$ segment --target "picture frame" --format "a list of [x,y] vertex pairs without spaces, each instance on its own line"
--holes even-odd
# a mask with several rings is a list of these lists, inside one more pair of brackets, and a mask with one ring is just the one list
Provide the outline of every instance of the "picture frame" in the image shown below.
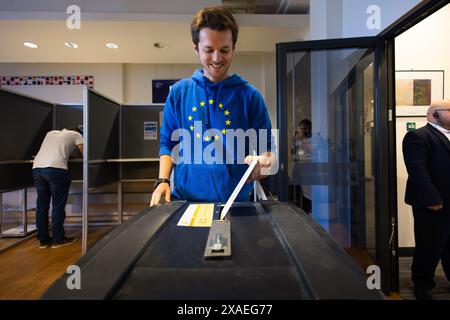
[[395,74],[396,100],[396,116],[426,116],[427,111],[432,101],[444,98],[444,70],[397,70]]
[[171,88],[173,84],[174,84],[181,79],[164,79],[160,80],[152,80],[152,103],[165,103]]

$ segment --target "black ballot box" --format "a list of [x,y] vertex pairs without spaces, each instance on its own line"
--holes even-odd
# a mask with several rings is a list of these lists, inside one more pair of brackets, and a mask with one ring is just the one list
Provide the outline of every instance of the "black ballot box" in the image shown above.
[[[365,276],[352,259],[310,216],[296,207],[277,201],[234,203],[227,215],[231,228],[231,257],[227,259],[204,259],[204,253],[210,227],[186,227],[176,225],[190,203],[185,201],[175,201],[146,209],[108,234],[95,245],[76,263],[81,269],[81,290],[67,289],[67,279],[70,275],[66,274],[54,283],[44,295],[43,299],[140,299],[173,300],[193,299],[199,300],[272,300],[351,299],[378,299],[383,298],[379,292],[367,288]],[[218,219],[222,204],[216,203],[213,218]]]

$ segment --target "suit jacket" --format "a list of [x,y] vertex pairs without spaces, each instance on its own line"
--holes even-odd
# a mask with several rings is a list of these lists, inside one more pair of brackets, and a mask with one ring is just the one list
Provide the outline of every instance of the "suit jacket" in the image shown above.
[[408,177],[405,196],[405,202],[410,205],[425,208],[432,205],[444,204],[443,211],[449,211],[450,199],[450,142],[444,134],[429,124],[427,125],[416,130],[408,132],[403,139],[403,154],[405,163],[408,173]]

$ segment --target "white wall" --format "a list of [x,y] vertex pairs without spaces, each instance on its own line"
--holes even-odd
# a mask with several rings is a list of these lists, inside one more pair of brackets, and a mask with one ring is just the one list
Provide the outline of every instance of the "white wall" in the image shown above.
[[278,128],[277,119],[277,95],[276,88],[277,90],[276,83],[276,53],[265,53],[264,56],[264,86],[265,90],[264,94],[266,103],[268,107],[269,113],[273,129]]
[[124,98],[123,102],[127,104],[147,104],[152,103],[152,80],[161,79],[178,79],[191,76],[194,70],[200,66],[193,64],[124,64]]
[[[394,22],[420,2],[422,0],[403,0],[399,1],[385,0],[343,0],[343,37],[351,37],[374,36],[381,32],[384,29]],[[367,25],[367,20],[374,14],[371,12],[367,14],[367,9],[373,5],[377,6],[380,10],[380,29],[369,29]]]
[[[47,75],[51,76],[70,75],[94,75],[94,89],[119,102],[130,104],[149,104],[152,100],[151,84],[153,79],[177,79],[191,76],[195,69],[200,68],[200,64],[71,64],[49,63],[0,63],[0,76],[14,76]],[[265,98],[273,126],[276,127],[276,78],[275,53],[249,53],[245,54],[236,54],[230,72],[240,74],[259,90]],[[82,103],[82,93],[81,86],[67,86],[10,86],[11,89],[52,102],[69,103]]]
[[[0,63],[0,76],[47,76],[84,75],[90,75],[94,76],[94,89],[108,96],[117,101],[123,101],[123,72],[122,64],[73,64],[51,63]],[[53,102],[70,103],[82,103],[82,91],[80,86],[10,86],[11,89]]]
[[[443,8],[396,38],[395,49],[395,60],[396,70],[444,70],[444,96],[446,99],[450,98],[450,61],[449,56],[450,48],[450,44],[448,40],[448,32],[450,29],[450,4]],[[397,171],[398,221],[399,247],[414,247],[414,239],[412,208],[404,203],[404,197],[406,185],[407,174],[403,159],[401,145],[403,138],[406,133],[406,122],[416,122],[416,129],[426,124],[426,116],[421,117],[410,118],[404,117],[396,119],[397,133],[396,137],[397,141]]]
[[444,95],[446,99],[450,98],[450,43],[449,39],[450,23],[450,4],[443,8],[396,38],[395,49],[396,53],[395,60],[396,70],[444,70],[445,79],[444,82]]
[[[201,67],[199,64],[124,64],[124,103],[131,104],[149,104],[152,100],[151,83],[153,79],[177,79],[191,76],[194,70]],[[246,79],[259,90],[264,97],[266,102],[273,127],[277,127],[276,71],[276,57],[275,53],[254,53],[250,54],[236,54],[229,72],[238,74]]]
[[396,120],[396,137],[397,159],[397,195],[398,217],[398,243],[399,247],[415,247],[413,222],[412,207],[408,205],[404,202],[406,186],[408,175],[404,163],[402,149],[402,141],[404,136],[407,132],[407,123],[414,122],[417,129],[427,124],[426,117],[398,117]]
[[[399,1],[385,0],[315,0],[310,2],[310,31],[308,36],[308,40],[373,36],[379,33],[411,9],[421,1],[419,0],[403,0]],[[367,12],[368,6],[375,5],[380,8],[380,29],[369,29],[367,26],[367,21],[373,14]]]

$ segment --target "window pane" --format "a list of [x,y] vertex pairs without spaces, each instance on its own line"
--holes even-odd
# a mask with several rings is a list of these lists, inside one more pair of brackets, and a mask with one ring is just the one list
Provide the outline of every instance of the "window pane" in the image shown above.
[[360,248],[374,256],[375,240],[375,188],[373,156],[374,152],[374,123],[373,108],[374,90],[373,53],[367,49],[343,49],[333,50],[289,53],[287,57],[287,128],[290,138],[288,142],[289,200],[309,213],[320,224],[344,247],[354,251]]

